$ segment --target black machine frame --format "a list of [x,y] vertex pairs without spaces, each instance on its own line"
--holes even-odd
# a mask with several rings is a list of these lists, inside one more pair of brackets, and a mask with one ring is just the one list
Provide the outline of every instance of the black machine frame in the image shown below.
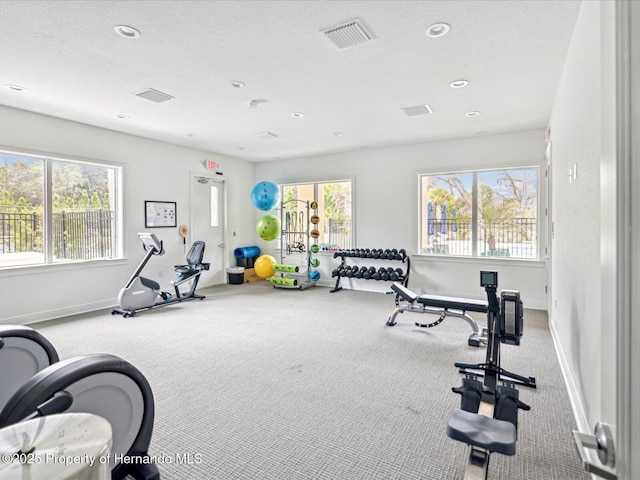
[[480,276],[480,283],[485,289],[488,301],[487,314],[487,346],[485,362],[477,364],[455,363],[460,372],[465,374],[461,387],[451,389],[462,396],[460,408],[453,411],[447,426],[447,434],[450,438],[469,444],[470,451],[465,474],[466,480],[487,478],[490,454],[494,452],[515,456],[517,435],[518,409],[527,410],[531,408],[519,400],[519,393],[515,386],[520,385],[536,388],[536,379],[532,376],[527,377],[507,371],[500,366],[500,343],[519,345],[523,331],[522,314],[522,305],[518,291],[504,290],[499,301],[497,294],[498,272],[481,271]]

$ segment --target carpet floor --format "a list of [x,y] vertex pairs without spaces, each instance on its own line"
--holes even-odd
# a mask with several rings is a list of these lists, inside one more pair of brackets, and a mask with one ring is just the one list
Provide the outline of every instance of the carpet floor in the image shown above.
[[[407,312],[398,316],[395,327],[384,325],[394,308],[393,295],[345,290],[330,294],[328,288],[316,287],[304,291],[276,289],[264,282],[241,285],[228,285],[201,290],[208,298],[157,309],[126,318],[104,311],[42,323],[34,326],[54,344],[62,358],[89,353],[112,353],[135,365],[147,378],[154,392],[156,410],[155,425],[150,454],[158,459],[162,480],[237,479],[379,480],[462,479],[469,447],[448,438],[445,432],[450,411],[459,407],[460,397],[450,390],[462,383],[453,362],[483,363],[486,349],[467,346],[469,324],[453,316],[431,329],[416,328],[414,322],[433,321],[436,317]],[[513,372],[537,378],[538,389],[519,387],[521,400],[531,406],[531,411],[520,413],[516,456],[492,455],[488,473],[491,479],[569,480],[591,478],[582,471],[572,444],[571,430],[576,428],[544,312],[525,310],[525,332],[520,347],[502,347],[502,366]],[[475,319],[483,326],[487,321],[481,316]]]

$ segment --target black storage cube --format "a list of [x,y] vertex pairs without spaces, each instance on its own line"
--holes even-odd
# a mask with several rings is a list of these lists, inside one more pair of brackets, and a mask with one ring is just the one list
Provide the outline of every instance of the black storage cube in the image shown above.
[[240,257],[236,257],[236,265],[239,266],[246,268],[254,268],[255,261],[257,257],[244,258]]

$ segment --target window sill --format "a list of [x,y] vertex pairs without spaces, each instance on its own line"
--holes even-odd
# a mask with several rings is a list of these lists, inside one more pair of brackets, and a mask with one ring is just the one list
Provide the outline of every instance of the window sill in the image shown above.
[[128,260],[125,258],[119,258],[117,259],[105,259],[62,263],[60,262],[49,264],[25,265],[21,265],[0,267],[0,277],[30,275],[42,273],[79,270],[126,265]]
[[453,256],[418,254],[413,254],[411,257],[413,261],[422,262],[460,263],[463,264],[484,264],[525,267],[536,268],[546,268],[547,264],[546,259],[518,259],[507,257],[473,257]]

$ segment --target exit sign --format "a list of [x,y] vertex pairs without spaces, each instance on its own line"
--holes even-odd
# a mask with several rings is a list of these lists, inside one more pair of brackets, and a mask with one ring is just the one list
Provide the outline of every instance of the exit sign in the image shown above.
[[212,160],[206,160],[205,163],[205,165],[207,169],[216,170],[218,166],[217,162]]

